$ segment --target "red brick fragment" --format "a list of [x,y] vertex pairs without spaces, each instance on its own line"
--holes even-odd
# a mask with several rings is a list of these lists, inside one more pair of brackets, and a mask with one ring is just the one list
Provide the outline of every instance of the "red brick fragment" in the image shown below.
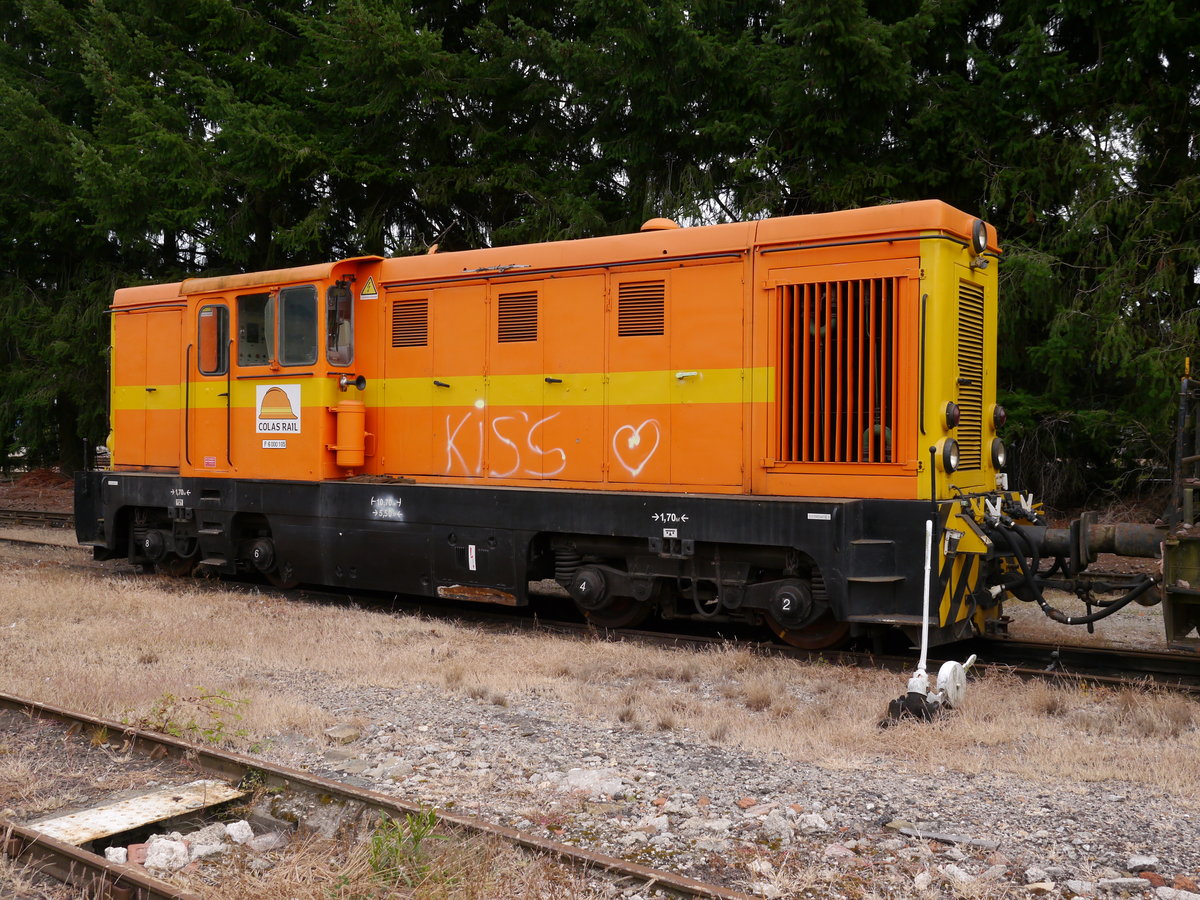
[[736,801],[736,806],[741,809],[744,810],[757,805],[756,799],[746,796]]
[[1155,887],[1162,887],[1166,885],[1165,879],[1160,875],[1154,872],[1146,871],[1138,872],[1138,876],[1150,882],[1151,885]]
[[1190,891],[1195,893],[1200,892],[1200,885],[1199,887],[1195,878],[1180,874],[1175,876],[1174,881],[1172,886],[1178,890]]

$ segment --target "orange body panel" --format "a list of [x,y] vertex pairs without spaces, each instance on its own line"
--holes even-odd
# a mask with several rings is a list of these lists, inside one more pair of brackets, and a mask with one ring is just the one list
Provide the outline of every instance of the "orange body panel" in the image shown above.
[[[952,396],[954,373],[947,368],[937,384],[925,382],[924,303],[939,288],[926,283],[922,248],[929,237],[965,245],[973,219],[933,201],[813,216],[397,259],[372,258],[120,291],[114,303],[113,418],[116,468],[176,469],[184,474],[308,481],[368,475],[451,483],[822,496],[921,497],[930,412],[924,397]],[[316,297],[315,361],[286,345],[310,294]],[[338,284],[353,291],[353,323],[333,320]],[[216,306],[227,309],[227,347],[210,320],[200,327],[199,311]],[[331,347],[353,331],[353,358],[336,365]],[[352,429],[362,457],[343,446]],[[361,395],[352,385],[360,375],[367,384]],[[365,404],[347,415],[347,399]]]
[[177,305],[164,308],[144,308],[115,316],[113,322],[114,344],[129,348],[129,352],[117,356],[113,371],[114,385],[121,389],[130,402],[114,409],[114,431],[121,437],[114,445],[114,464],[170,470],[179,465],[181,407],[177,396],[183,365],[180,353],[181,332],[184,309]]

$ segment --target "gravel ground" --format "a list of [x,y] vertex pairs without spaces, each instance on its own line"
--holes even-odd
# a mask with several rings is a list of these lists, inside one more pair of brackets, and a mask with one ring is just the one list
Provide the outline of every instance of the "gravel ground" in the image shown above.
[[[281,762],[438,807],[456,810],[650,864],[727,882],[768,897],[1051,896],[1141,895],[1200,900],[1195,881],[1200,872],[1200,810],[1177,797],[1150,795],[1143,787],[1114,782],[1035,784],[1009,777],[899,768],[893,760],[874,760],[852,770],[831,759],[803,763],[710,744],[687,732],[652,733],[584,717],[562,703],[528,697],[508,707],[436,691],[334,691],[314,678],[289,689],[357,724],[352,741],[317,747],[303,740],[282,741],[267,752]],[[1082,770],[1088,749],[1080,746]]]
[[[1090,736],[1079,735],[1079,780],[1035,781],[994,773],[970,775],[944,769],[931,771],[890,758],[798,760],[711,741],[682,727],[657,732],[622,722],[617,710],[594,715],[538,692],[514,692],[499,702],[429,685],[409,685],[403,691],[338,685],[316,673],[294,676],[264,671],[255,677],[326,711],[348,726],[349,736],[318,741],[286,735],[272,741],[263,754],[280,762],[440,808],[446,808],[774,897],[900,897],[1151,896],[1166,900],[1200,900],[1200,806],[1196,799],[1114,781],[1086,781]],[[909,729],[953,727],[952,721],[932,726],[905,722],[894,730],[899,742]]]

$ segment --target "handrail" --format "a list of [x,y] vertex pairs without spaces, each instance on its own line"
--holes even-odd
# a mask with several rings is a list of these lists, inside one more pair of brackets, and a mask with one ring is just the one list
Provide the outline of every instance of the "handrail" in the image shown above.
[[185,454],[185,459],[189,467],[193,466],[190,457],[190,362],[193,345],[189,343],[186,349],[184,379],[185,395],[184,414],[185,436],[184,444]]

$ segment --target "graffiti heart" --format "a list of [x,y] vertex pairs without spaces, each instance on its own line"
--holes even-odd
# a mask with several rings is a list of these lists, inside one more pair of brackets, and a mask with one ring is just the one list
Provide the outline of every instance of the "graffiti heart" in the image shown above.
[[636,426],[629,424],[620,426],[614,433],[612,445],[616,461],[634,478],[638,477],[655,454],[661,442],[661,431],[658,421],[654,419],[648,419]]

